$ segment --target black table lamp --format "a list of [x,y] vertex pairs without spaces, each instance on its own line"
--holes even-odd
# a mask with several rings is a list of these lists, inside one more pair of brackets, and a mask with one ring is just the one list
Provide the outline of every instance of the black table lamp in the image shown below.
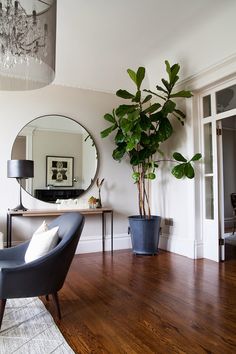
[[23,210],[23,211],[27,210],[22,204],[22,193],[21,195],[22,180],[25,179],[34,177],[34,161],[30,160],[8,160],[7,163],[7,177],[10,178],[16,178],[19,183],[20,187],[20,198],[19,205],[13,209],[15,210],[13,211]]

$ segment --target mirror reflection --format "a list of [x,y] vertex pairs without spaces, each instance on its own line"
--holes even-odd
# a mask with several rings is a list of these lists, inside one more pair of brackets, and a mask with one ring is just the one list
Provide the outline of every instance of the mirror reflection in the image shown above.
[[58,115],[48,115],[34,119],[21,130],[14,141],[11,158],[14,159],[29,159],[34,161],[34,178],[25,181],[24,189],[33,196],[41,200],[54,203],[64,199],[73,199],[77,198],[85,192],[94,182],[98,166],[98,155],[95,143],[91,135],[82,125],[70,118]]

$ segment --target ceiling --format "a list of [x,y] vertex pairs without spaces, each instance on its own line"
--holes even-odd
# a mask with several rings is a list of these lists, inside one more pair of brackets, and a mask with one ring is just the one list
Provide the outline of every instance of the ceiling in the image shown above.
[[127,78],[125,72],[127,68],[137,69],[140,65],[145,66],[149,59],[162,49],[166,41],[171,46],[171,41],[176,40],[186,32],[206,21],[212,16],[221,11],[222,6],[226,6],[233,0],[144,0],[58,0],[57,27],[57,38],[56,75],[55,84],[59,84],[102,91],[113,92],[120,88],[125,88]]

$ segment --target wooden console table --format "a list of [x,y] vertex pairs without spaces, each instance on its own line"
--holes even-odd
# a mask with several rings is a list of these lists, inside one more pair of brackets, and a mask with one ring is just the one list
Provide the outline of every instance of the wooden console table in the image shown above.
[[106,214],[110,214],[111,237],[111,252],[113,252],[113,210],[109,208],[98,208],[96,209],[56,209],[38,210],[40,209],[34,210],[20,211],[8,210],[7,217],[7,247],[11,247],[12,243],[12,219],[15,217],[45,217],[58,216],[70,212],[76,212],[76,211],[85,216],[95,216],[100,215],[102,220],[102,247],[103,253],[105,250],[105,234]]

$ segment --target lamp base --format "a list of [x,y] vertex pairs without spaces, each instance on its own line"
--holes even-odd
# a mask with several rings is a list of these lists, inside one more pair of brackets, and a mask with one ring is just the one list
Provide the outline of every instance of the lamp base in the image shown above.
[[19,204],[19,205],[12,209],[10,210],[15,211],[25,211],[29,210],[22,205],[22,204]]

